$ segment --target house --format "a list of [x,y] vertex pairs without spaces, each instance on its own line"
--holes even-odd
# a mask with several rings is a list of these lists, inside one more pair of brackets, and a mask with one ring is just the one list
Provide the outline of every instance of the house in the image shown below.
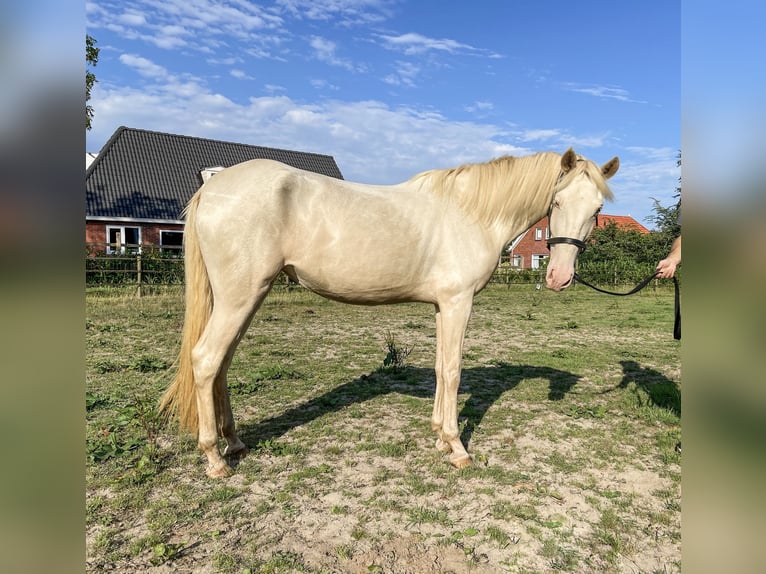
[[[547,240],[550,236],[548,217],[546,216],[514,240],[506,249],[501,262],[509,261],[512,267],[520,269],[536,269],[540,267],[542,262],[550,256],[550,252],[547,246]],[[603,228],[613,223],[621,229],[631,229],[647,235],[650,231],[630,216],[599,214],[597,221],[597,228]]]
[[183,209],[202,183],[226,167],[256,158],[273,159],[305,170],[344,179],[333,157],[326,155],[256,146],[124,127],[119,127],[96,155],[86,155],[86,244],[91,252],[121,253],[140,250],[142,246],[154,245],[166,249],[181,249],[183,234]]

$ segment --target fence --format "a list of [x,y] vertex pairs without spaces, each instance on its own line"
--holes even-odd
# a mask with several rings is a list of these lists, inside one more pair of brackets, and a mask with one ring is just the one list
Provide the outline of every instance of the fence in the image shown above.
[[136,286],[140,295],[144,286],[153,285],[182,285],[184,280],[184,261],[180,248],[172,248],[141,245],[125,245],[113,250],[112,253],[107,253],[103,245],[90,244],[86,246],[85,269],[87,287],[106,286],[111,287]]
[[[136,286],[140,295],[144,286],[184,285],[184,262],[179,248],[173,249],[142,245],[126,245],[123,253],[108,253],[94,251],[91,244],[86,250],[86,287],[115,287]],[[617,288],[627,285],[635,285],[654,271],[651,266],[634,264],[630,262],[607,263],[583,265],[578,268],[578,273],[590,282],[607,287]],[[545,268],[520,270],[504,263],[498,266],[490,279],[490,283],[507,285],[526,284],[545,284]],[[290,285],[290,281],[283,273],[277,280],[278,285]]]

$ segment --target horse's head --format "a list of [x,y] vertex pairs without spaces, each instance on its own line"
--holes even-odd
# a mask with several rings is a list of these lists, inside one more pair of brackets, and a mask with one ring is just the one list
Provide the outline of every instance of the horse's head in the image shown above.
[[585,241],[591,232],[596,222],[596,218],[606,198],[611,199],[611,193],[605,181],[615,174],[619,167],[619,159],[615,157],[600,168],[590,161],[580,157],[571,148],[561,157],[561,174],[554,190],[553,200],[548,213],[550,236],[548,243],[551,252],[546,275],[546,286],[555,291],[563,290],[572,283],[576,258],[585,247]]

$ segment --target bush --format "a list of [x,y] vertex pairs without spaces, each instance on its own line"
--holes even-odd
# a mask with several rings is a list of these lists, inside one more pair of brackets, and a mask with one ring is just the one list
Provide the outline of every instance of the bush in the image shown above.
[[135,285],[139,284],[139,267],[140,269],[140,283],[146,285],[158,285],[183,284],[184,274],[183,257],[179,257],[176,253],[171,253],[151,246],[142,248],[142,254],[108,254],[102,253],[94,254],[86,252],[86,286],[106,286]]

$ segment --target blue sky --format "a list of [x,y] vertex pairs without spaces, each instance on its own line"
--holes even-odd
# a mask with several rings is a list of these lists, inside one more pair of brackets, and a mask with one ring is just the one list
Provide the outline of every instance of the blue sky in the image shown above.
[[656,0],[629,2],[539,0],[534,2],[403,0],[281,0],[260,2],[199,0],[87,0],[86,9],[87,32],[95,37],[101,50],[91,102],[95,110],[94,127],[87,135],[87,151],[97,151],[119,125],[333,155],[346,179],[370,183],[397,183],[423,170],[547,150],[562,152],[570,147],[599,164],[619,155],[622,167],[611,183],[616,199],[604,212],[631,215],[646,225],[656,197],[662,205],[671,205],[680,172],[675,159],[681,147],[680,79],[681,3]]

